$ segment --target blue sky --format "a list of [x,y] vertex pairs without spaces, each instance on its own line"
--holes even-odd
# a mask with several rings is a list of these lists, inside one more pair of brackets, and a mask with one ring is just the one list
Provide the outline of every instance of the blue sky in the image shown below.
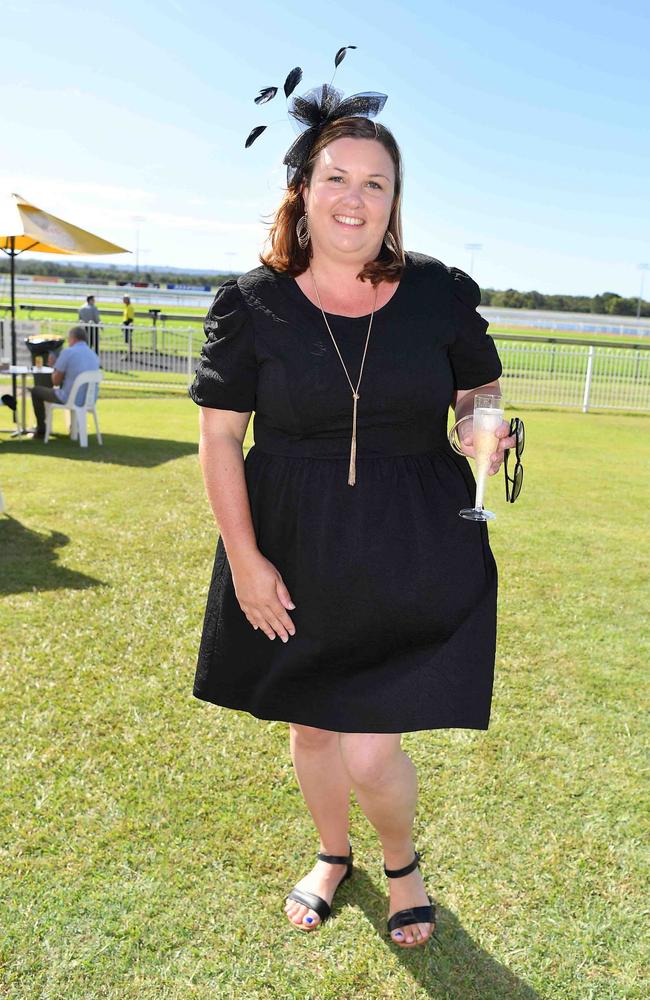
[[[647,55],[650,20],[647,2],[547,2],[530,5],[503,0],[344,4],[248,1],[214,5],[194,0],[109,0],[97,6],[72,0],[3,0],[0,27],[3,72],[0,84],[0,191],[15,191],[72,221],[134,250],[138,233],[141,269],[148,264],[245,270],[255,266],[265,235],[263,221],[279,202],[286,175],[281,160],[294,136],[282,94],[260,109],[252,101],[261,86],[280,85],[293,65],[305,70],[301,91],[330,79],[335,51],[342,45],[357,44],[338,70],[335,83],[346,93],[376,89],[390,95],[380,120],[394,131],[405,159],[404,225],[407,247],[469,269],[468,242],[482,243],[473,272],[482,285],[579,294],[609,290],[632,296],[639,293],[641,262],[650,262],[650,62]],[[248,151],[242,145],[252,126],[277,121]]]

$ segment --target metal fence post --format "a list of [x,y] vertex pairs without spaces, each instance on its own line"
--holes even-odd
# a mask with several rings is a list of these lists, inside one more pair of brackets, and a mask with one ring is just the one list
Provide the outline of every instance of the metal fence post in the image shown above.
[[588,352],[587,368],[586,372],[583,399],[582,408],[582,412],[588,412],[589,406],[591,388],[593,371],[593,367],[595,352],[595,345],[590,345]]
[[187,382],[189,386],[193,380],[193,366],[192,362],[193,340],[192,333],[191,330],[188,334],[188,346],[187,369]]

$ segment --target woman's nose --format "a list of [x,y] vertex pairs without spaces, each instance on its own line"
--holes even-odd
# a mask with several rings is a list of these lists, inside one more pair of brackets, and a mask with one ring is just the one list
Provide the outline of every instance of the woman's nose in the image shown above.
[[363,193],[361,189],[354,186],[349,186],[346,192],[345,199],[346,204],[359,205],[363,203]]

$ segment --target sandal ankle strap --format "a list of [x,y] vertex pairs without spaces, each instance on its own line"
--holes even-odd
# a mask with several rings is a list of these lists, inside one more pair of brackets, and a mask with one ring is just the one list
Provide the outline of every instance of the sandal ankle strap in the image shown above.
[[348,856],[340,856],[325,854],[321,852],[318,852],[317,859],[332,864],[352,864],[352,848],[349,844],[349,852]]
[[420,858],[421,856],[419,852],[415,851],[415,856],[412,862],[400,869],[389,870],[384,865],[384,872],[387,877],[392,878],[398,878],[406,875],[412,872],[418,867]]

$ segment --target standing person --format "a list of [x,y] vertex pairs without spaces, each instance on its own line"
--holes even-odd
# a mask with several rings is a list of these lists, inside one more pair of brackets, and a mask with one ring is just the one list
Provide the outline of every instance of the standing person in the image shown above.
[[88,342],[91,349],[99,353],[99,343],[100,315],[96,305],[94,295],[89,295],[86,299],[86,303],[79,308],[78,318],[88,332]]
[[[36,383],[31,389],[32,403],[37,425],[34,437],[45,437],[45,402],[66,403],[76,376],[85,371],[96,371],[100,366],[98,355],[88,346],[86,329],[80,326],[70,328],[68,336],[68,347],[62,350],[54,360],[54,370],[51,376],[51,386]],[[83,386],[78,392],[77,405],[84,405],[88,386]]]
[[134,322],[135,312],[129,296],[126,294],[123,298],[123,313],[122,328],[125,342],[128,348],[128,358],[131,359],[132,355],[132,329]]
[[[285,913],[292,926],[308,932],[329,916],[335,890],[352,872],[348,799],[352,790],[379,838],[390,891],[388,934],[402,948],[424,944],[435,928],[435,906],[421,879],[413,837],[418,785],[414,765],[401,747],[401,733],[451,727],[486,730],[489,722],[495,653],[497,573],[485,525],[461,520],[458,509],[473,504],[474,480],[466,459],[453,453],[446,436],[448,409],[471,414],[476,392],[497,392],[501,365],[485,321],[476,311],[481,291],[470,276],[427,255],[403,251],[401,220],[402,172],[400,151],[390,130],[370,120],[385,101],[384,95],[357,95],[339,104],[341,94],[326,84],[293,103],[292,113],[309,125],[286,156],[289,186],[272,223],[263,265],[220,286],[205,322],[206,341],[190,394],[200,408],[200,458],[208,497],[220,529],[193,691],[198,699],[289,724],[290,751],[297,779],[320,839],[317,863],[286,896]],[[490,471],[494,474],[514,441],[503,421]],[[244,459],[242,448],[252,410],[255,442]]]

